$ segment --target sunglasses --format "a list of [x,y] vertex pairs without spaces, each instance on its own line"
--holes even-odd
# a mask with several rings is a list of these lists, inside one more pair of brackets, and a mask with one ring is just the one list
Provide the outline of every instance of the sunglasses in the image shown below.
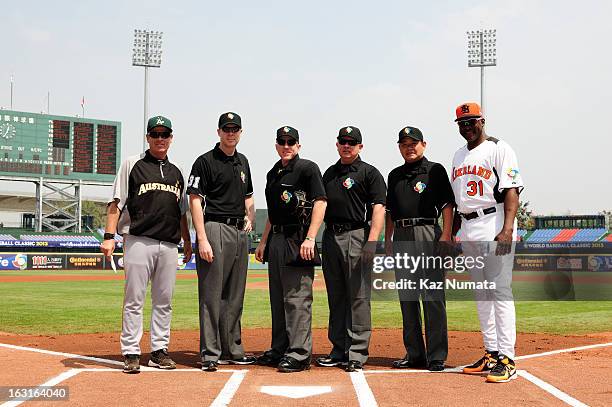
[[226,133],[236,133],[240,131],[241,129],[240,127],[234,126],[232,127],[226,126],[222,128],[222,131]]
[[297,144],[297,140],[296,140],[292,138],[288,139],[284,139],[278,138],[277,140],[276,138],[276,143],[280,146],[293,146]]
[[343,146],[348,144],[350,146],[356,146],[361,143],[358,142],[358,141],[350,139],[338,139],[338,143]]
[[167,131],[153,131],[148,133],[149,137],[155,139],[159,138],[166,139],[170,138],[172,135],[172,133]]
[[480,118],[471,118],[473,119],[461,120],[456,123],[461,127],[473,127],[477,122],[481,120]]

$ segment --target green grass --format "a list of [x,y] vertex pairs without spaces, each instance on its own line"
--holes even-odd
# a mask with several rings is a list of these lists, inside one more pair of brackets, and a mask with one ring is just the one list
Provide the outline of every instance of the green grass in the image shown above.
[[[0,331],[29,334],[51,334],[117,332],[121,329],[121,312],[123,292],[123,280],[107,281],[18,282],[0,282]],[[517,313],[517,328],[519,332],[537,332],[559,334],[578,334],[612,331],[612,301],[517,301],[516,305]],[[176,284],[174,300],[174,311],[172,328],[176,330],[198,330],[198,312],[197,281],[193,279],[179,279]],[[271,327],[268,290],[252,289],[246,293],[242,326],[246,328],[261,327]],[[480,331],[474,301],[450,301],[448,305],[448,325],[450,330]],[[373,326],[383,328],[401,328],[401,316],[398,301],[372,301]],[[327,327],[328,311],[325,291],[315,291],[313,306],[313,327],[323,328]],[[150,299],[148,296],[144,320],[148,329],[150,314]],[[51,274],[48,272],[18,272],[24,275]],[[82,272],[81,274],[109,274],[109,272]],[[263,281],[258,277],[251,280]],[[68,272],[55,272],[64,275]]]

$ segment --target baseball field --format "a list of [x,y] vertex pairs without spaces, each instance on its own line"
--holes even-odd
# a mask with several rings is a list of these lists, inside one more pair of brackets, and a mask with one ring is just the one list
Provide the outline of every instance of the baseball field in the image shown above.
[[[110,271],[2,271],[0,275],[0,357],[5,367],[0,374],[0,386],[4,386],[2,405],[18,405],[24,401],[9,399],[7,391],[26,386],[59,386],[68,390],[68,399],[59,405],[107,405],[111,401],[129,405],[251,405],[256,398],[259,405],[328,405],[371,406],[467,404],[495,398],[507,405],[609,405],[612,398],[609,363],[612,359],[612,301],[517,301],[517,362],[520,373],[518,379],[506,384],[487,384],[483,377],[458,374],[458,368],[481,357],[482,345],[474,301],[448,301],[449,359],[444,374],[419,370],[391,370],[391,362],[404,356],[401,334],[401,317],[397,300],[373,301],[372,310],[374,331],[370,351],[371,357],[363,372],[347,373],[340,369],[314,367],[309,371],[292,374],[281,374],[270,368],[225,366],[214,374],[198,370],[198,342],[197,280],[193,271],[179,271],[176,285],[170,354],[180,366],[175,372],[144,368],[140,375],[121,374],[122,358],[118,349],[124,274]],[[242,324],[245,350],[256,355],[267,349],[270,339],[270,316],[266,270],[250,270]],[[326,330],[328,314],[323,276],[318,271],[315,281],[313,316],[315,356],[326,354],[330,349]],[[146,365],[149,339],[146,332],[142,342],[143,354],[141,365]],[[29,406],[44,402],[44,397],[24,402]],[[529,281],[514,282],[515,288],[529,285]],[[148,305],[145,310],[145,328],[151,311]]]

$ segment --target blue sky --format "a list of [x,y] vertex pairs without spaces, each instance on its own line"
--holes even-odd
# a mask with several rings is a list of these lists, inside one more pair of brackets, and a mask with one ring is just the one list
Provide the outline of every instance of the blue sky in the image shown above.
[[[485,105],[489,135],[508,141],[516,150],[526,186],[524,197],[539,214],[593,213],[612,207],[610,176],[611,127],[608,102],[612,81],[612,57],[609,52],[611,4],[605,1],[582,1],[579,8],[570,1],[372,2],[269,1],[251,2],[121,2],[112,0],[104,2],[32,1],[14,2],[3,6],[2,41],[3,60],[0,75],[0,106],[9,107],[9,76],[15,75],[14,110],[39,112],[46,109],[46,91],[51,91],[50,113],[65,115],[79,115],[81,97],[85,96],[87,117],[122,121],[123,156],[140,152],[143,117],[143,69],[131,66],[133,29],[146,28],[164,31],[162,68],[150,70],[150,113],[168,115],[174,122],[175,138],[170,155],[188,170],[195,158],[215,145],[218,114],[230,110],[243,116],[244,134],[238,149],[249,157],[253,171],[257,206],[264,207],[265,174],[277,159],[273,146],[276,128],[289,124],[301,130],[302,156],[315,160],[323,171],[337,159],[334,142],[338,129],[345,125],[359,126],[364,136],[363,159],[377,166],[384,175],[402,162],[396,146],[397,131],[408,124],[421,128],[428,142],[427,157],[449,167],[453,152],[463,144],[453,121],[454,109],[460,102],[479,99],[479,69],[466,67],[466,30],[496,27],[498,35],[498,66],[487,69]],[[89,194],[104,195],[108,192],[98,189]]]

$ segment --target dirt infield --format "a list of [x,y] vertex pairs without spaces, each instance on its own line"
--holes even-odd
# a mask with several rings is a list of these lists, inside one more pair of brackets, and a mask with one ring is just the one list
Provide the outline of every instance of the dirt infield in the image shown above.
[[[254,401],[263,406],[286,406],[290,399],[276,392],[296,395],[305,389],[316,393],[308,397],[293,399],[289,403],[296,406],[341,405],[346,406],[447,405],[467,405],[489,393],[506,404],[559,405],[575,399],[590,405],[609,405],[612,393],[607,366],[612,358],[612,347],[605,346],[544,355],[540,353],[589,345],[612,344],[612,333],[577,336],[559,336],[536,334],[520,334],[517,342],[518,368],[525,370],[518,379],[506,384],[486,384],[483,377],[458,374],[451,368],[474,361],[482,353],[480,333],[450,332],[450,348],[447,372],[439,374],[413,370],[399,371],[388,368],[392,361],[404,355],[400,330],[378,328],[373,334],[370,350],[371,357],[363,373],[349,374],[340,369],[314,367],[310,371],[293,374],[281,374],[270,368],[254,366],[238,367],[228,366],[215,373],[205,373],[197,370],[198,331],[177,331],[172,333],[170,354],[177,361],[179,370],[168,372],[144,368],[140,375],[120,374],[118,333],[48,336],[0,334],[0,343],[22,346],[31,349],[16,349],[0,344],[0,360],[13,368],[0,370],[0,384],[8,386],[36,386],[46,382],[69,387],[71,401],[62,405],[204,405],[252,405]],[[268,348],[270,337],[270,329],[244,329],[243,338],[246,352],[258,354]],[[325,330],[316,329],[314,333],[314,355],[325,354],[330,350]],[[148,334],[143,339],[143,367],[148,359]],[[35,349],[56,351],[64,354],[35,353]],[[96,361],[85,360],[76,355],[102,358]],[[40,404],[29,401],[27,405]]]

